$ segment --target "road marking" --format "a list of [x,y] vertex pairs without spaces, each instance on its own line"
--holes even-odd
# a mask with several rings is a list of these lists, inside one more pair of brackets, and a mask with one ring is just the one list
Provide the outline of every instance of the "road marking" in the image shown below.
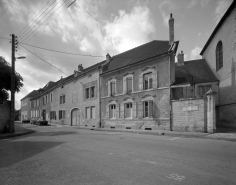
[[108,154],[110,155],[114,154],[112,153]]
[[147,161],[149,162],[147,163],[156,164],[156,162],[151,161]]
[[181,137],[176,137],[169,140],[175,140]]
[[184,176],[180,176],[177,174],[172,174],[169,176],[165,176],[168,178],[173,179],[179,181],[181,181],[186,178]]

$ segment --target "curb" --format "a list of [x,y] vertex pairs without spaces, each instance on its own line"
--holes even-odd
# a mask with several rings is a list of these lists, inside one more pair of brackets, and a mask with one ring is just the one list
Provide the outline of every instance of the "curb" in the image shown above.
[[[211,134],[205,133],[207,134],[200,134],[184,133],[171,132],[162,131],[164,130],[156,131],[151,131],[135,130],[127,130],[115,129],[117,130],[109,129],[95,128],[91,128],[77,127],[77,129],[91,130],[98,131],[115,132],[122,132],[138,134],[155,135],[159,135],[157,136],[163,135],[177,137],[193,138],[207,138],[208,140],[207,136]],[[210,139],[212,139],[211,137]]]
[[9,134],[3,135],[5,134],[1,135],[0,136],[0,140],[10,138],[21,136],[29,134],[35,133],[35,131],[27,129],[27,131],[25,132],[15,133]]

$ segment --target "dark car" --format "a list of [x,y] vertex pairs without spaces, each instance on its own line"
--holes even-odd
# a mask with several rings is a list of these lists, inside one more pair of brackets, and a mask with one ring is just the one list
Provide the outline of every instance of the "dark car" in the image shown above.
[[48,125],[48,121],[44,120],[38,120],[37,122],[36,120],[36,125],[42,126],[47,125]]
[[30,123],[30,120],[22,120],[22,123]]

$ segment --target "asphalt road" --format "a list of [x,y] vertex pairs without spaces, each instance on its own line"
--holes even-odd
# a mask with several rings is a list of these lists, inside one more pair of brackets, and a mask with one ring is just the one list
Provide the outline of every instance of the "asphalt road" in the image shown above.
[[227,185],[236,184],[236,142],[220,140],[192,138],[184,138],[134,134],[84,130],[66,127],[46,126],[29,126],[38,132],[32,134],[10,139],[0,140],[0,185],[10,184],[15,185],[32,185],[36,184],[51,185],[67,185],[80,184],[85,185],[89,184],[100,185],[163,185],[167,184],[208,185],[212,184],[217,185]]

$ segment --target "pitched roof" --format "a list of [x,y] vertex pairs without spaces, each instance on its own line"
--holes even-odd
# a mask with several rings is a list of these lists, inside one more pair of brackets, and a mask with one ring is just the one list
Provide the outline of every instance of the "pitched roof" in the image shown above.
[[169,41],[165,41],[155,40],[137,47],[112,57],[110,62],[107,64],[103,66],[103,72],[106,73],[106,72],[121,68],[125,66],[131,65],[133,64],[149,58],[155,56],[166,53],[170,48]]
[[38,90],[34,90],[32,91],[24,97],[20,100],[22,100],[26,98],[32,98],[36,96],[38,96],[39,93]]
[[184,62],[184,65],[178,66],[176,62],[175,67],[175,81],[172,85],[172,86],[177,85],[191,84],[196,83],[215,82],[219,81],[205,60],[206,59],[199,59],[197,60],[193,60]]
[[236,5],[236,1],[234,0],[223,16],[213,31],[211,35],[205,45],[200,53],[200,55],[202,55],[208,46],[215,35],[220,27],[221,27],[224,22],[231,12],[235,7]]

